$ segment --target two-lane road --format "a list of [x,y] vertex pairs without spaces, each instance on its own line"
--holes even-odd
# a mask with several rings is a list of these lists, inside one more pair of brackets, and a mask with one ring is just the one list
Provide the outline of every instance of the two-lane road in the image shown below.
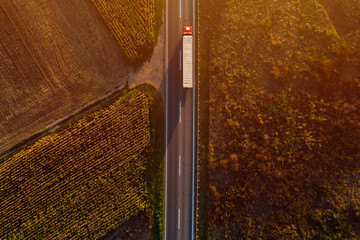
[[165,207],[165,221],[164,228],[166,240],[193,239],[193,188],[192,190],[193,180],[192,171],[194,151],[194,131],[193,127],[194,123],[194,118],[193,113],[194,107],[194,103],[193,99],[194,89],[184,89],[182,86],[182,46],[183,26],[188,25],[193,27],[193,0],[167,0],[166,5],[166,52],[165,61],[167,66],[166,81],[166,140]]

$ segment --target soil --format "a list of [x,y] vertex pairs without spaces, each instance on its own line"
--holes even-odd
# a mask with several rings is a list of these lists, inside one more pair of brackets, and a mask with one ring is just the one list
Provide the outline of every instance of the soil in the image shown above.
[[147,61],[138,69],[130,69],[128,76],[129,86],[131,88],[143,83],[153,84],[160,92],[164,100],[165,89],[164,76],[164,56],[165,36],[164,23],[160,29],[160,33],[159,35],[157,44],[154,50],[151,58]]
[[[144,82],[153,84],[158,88],[163,88],[163,55],[164,35],[162,30],[152,58],[137,69],[129,66],[125,61],[118,44],[91,1],[77,0],[5,0],[0,2],[0,10],[6,13],[7,18],[1,19],[1,24],[7,27],[11,37],[17,39],[0,40],[0,59],[2,67],[0,73],[0,84],[5,87],[0,88],[0,154],[22,141],[47,128],[51,128],[68,116],[95,102],[116,89],[124,87],[128,83],[131,88]],[[14,56],[16,52],[24,53],[19,62]],[[16,40],[17,45],[8,43]],[[5,55],[5,51],[13,54]]]
[[137,214],[138,215],[133,216],[128,220],[112,231],[111,230],[108,234],[98,240],[145,240],[152,239],[152,231],[151,220],[153,216],[149,216],[149,213],[147,213],[143,211],[142,211]]

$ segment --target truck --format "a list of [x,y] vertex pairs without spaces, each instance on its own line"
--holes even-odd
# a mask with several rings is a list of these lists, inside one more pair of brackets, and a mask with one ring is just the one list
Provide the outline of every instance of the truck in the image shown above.
[[192,48],[193,44],[192,27],[190,26],[184,26],[183,33],[183,49],[182,53],[183,64],[182,62],[183,68],[183,88],[192,88],[193,86],[193,53]]

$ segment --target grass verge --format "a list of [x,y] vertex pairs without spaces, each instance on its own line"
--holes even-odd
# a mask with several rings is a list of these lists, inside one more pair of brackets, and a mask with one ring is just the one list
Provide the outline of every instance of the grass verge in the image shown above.
[[160,93],[153,87],[147,84],[143,84],[135,88],[144,92],[151,103],[149,110],[150,115],[151,137],[149,147],[145,151],[145,155],[148,159],[152,159],[154,161],[147,161],[150,163],[148,167],[149,170],[147,178],[148,184],[151,189],[149,196],[155,212],[154,225],[154,232],[153,239],[163,239],[163,231],[164,209],[164,123],[164,104]]
[[199,178],[199,194],[198,198],[199,202],[198,239],[207,239],[207,235],[208,207],[208,184],[207,169],[209,154],[208,155],[209,149],[209,103],[209,74],[207,70],[208,66],[209,52],[209,41],[201,31],[200,40],[200,44],[201,48],[200,51],[201,63],[199,67],[200,74],[199,85],[199,102],[200,106],[199,119],[201,123],[198,127],[199,127],[199,154],[198,152],[199,162],[198,170]]

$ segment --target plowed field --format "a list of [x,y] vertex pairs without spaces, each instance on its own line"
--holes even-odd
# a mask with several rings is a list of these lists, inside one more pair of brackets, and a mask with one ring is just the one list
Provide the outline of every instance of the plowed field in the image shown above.
[[41,1],[33,0],[1,0],[0,5],[0,22],[1,26],[0,53],[0,153],[23,140],[42,130],[56,121],[70,114],[111,91],[117,86],[125,85],[127,71],[119,45],[114,38],[96,9],[90,1],[72,0]]

